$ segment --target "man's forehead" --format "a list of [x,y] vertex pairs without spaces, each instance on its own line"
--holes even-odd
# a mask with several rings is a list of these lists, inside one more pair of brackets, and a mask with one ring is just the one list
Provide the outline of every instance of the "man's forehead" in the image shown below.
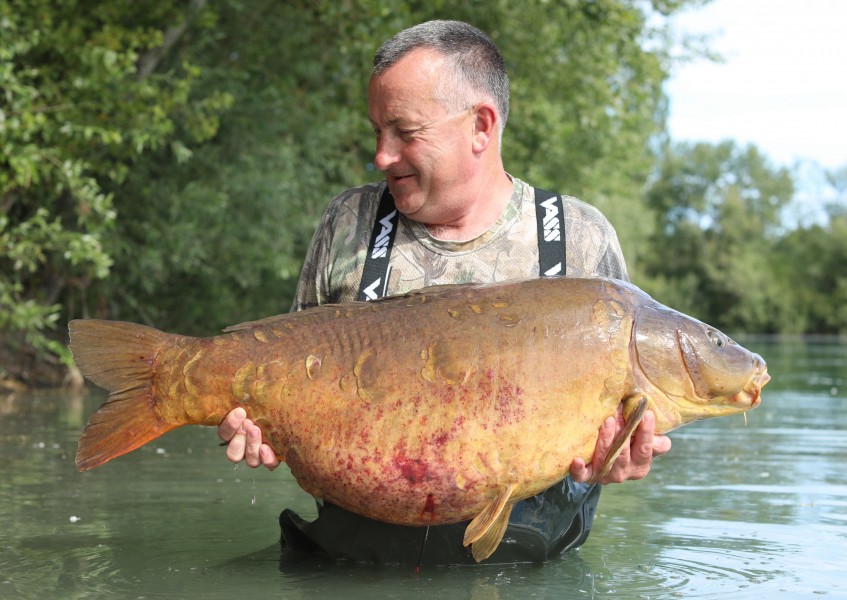
[[378,122],[383,125],[390,125],[401,122],[424,120],[439,116],[442,107],[436,98],[433,86],[397,85],[378,85],[369,87],[368,100],[368,118],[373,123]]
[[419,49],[411,52],[399,60],[393,65],[380,73],[371,76],[368,87],[369,96],[376,91],[382,91],[388,89],[396,89],[411,88],[417,91],[435,87],[445,74],[444,70],[446,66],[445,57],[439,53],[426,49]]
[[388,114],[385,118],[377,114],[369,114],[368,119],[372,125],[381,127],[406,126],[423,123],[431,119],[419,112],[405,112],[399,111]]
[[446,56],[434,48],[420,47],[410,51],[398,59],[389,67],[377,74],[373,75],[372,79],[382,78],[393,73],[399,73],[401,77],[407,77],[411,74],[426,77],[438,76],[443,68],[447,67],[448,65]]

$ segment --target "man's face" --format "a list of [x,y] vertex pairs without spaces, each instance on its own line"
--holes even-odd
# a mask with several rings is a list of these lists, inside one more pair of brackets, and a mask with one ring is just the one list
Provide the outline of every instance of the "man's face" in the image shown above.
[[452,113],[436,100],[436,85],[446,68],[440,55],[432,51],[415,50],[380,75],[372,78],[369,85],[368,104],[369,117],[376,134],[375,166],[385,172],[389,188],[401,213],[424,224],[441,225],[449,223],[460,214],[462,205],[467,199],[467,183],[474,161],[472,145],[475,124],[472,107]]

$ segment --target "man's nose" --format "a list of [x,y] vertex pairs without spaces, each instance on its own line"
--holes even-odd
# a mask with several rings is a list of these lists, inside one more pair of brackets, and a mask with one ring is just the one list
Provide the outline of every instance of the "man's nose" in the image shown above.
[[377,169],[382,171],[386,170],[399,161],[401,146],[400,140],[391,134],[383,133],[377,139],[374,160],[374,164]]

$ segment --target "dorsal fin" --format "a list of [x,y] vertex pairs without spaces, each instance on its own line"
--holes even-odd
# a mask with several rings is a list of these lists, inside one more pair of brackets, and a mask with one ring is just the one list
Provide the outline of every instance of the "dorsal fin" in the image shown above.
[[291,319],[291,314],[287,313],[272,316],[257,320],[245,322],[238,324],[229,326],[222,330],[224,333],[228,333],[250,329],[254,329],[282,322]]
[[338,313],[345,313],[370,310],[377,306],[390,305],[402,306],[410,301],[415,300],[423,296],[428,299],[443,296],[462,298],[469,290],[480,289],[502,285],[502,283],[465,283],[461,284],[439,284],[417,289],[401,294],[388,296],[365,302],[332,303],[311,307],[296,313],[288,313],[277,315],[233,325],[226,327],[222,332],[227,333],[259,328],[286,322],[292,319],[302,323],[307,321],[308,314],[314,322],[328,321],[337,318]]

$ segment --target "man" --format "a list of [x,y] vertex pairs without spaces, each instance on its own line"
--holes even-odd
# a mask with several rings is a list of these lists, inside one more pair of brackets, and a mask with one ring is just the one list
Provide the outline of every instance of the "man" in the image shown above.
[[[507,174],[502,163],[500,145],[509,107],[509,86],[502,56],[487,35],[460,21],[432,21],[405,30],[383,44],[376,54],[368,92],[368,113],[376,135],[375,166],[385,173],[385,182],[349,190],[332,200],[312,241],[300,279],[293,310],[334,302],[364,300],[438,284],[493,281],[549,275],[628,277],[614,229],[597,210],[573,198],[548,195]],[[570,477],[539,495],[516,504],[503,542],[489,561],[539,561],[581,544],[589,534],[601,484],[641,478],[648,473],[653,456],[669,451],[670,439],[654,435],[654,417],[649,412],[609,474],[600,481],[597,475],[623,419],[610,417],[602,426],[592,463],[574,460]],[[329,504],[322,504],[316,521],[308,524],[288,510],[280,518],[285,544],[364,561],[451,564],[473,561],[461,542],[465,524],[420,528],[393,526],[360,517]],[[228,442],[228,459],[273,469],[279,464],[272,449],[262,442],[260,429],[237,408],[220,425],[219,436]],[[559,239],[562,260],[548,268],[541,264],[548,251],[541,249],[546,238]],[[563,227],[563,240],[547,226]]]

